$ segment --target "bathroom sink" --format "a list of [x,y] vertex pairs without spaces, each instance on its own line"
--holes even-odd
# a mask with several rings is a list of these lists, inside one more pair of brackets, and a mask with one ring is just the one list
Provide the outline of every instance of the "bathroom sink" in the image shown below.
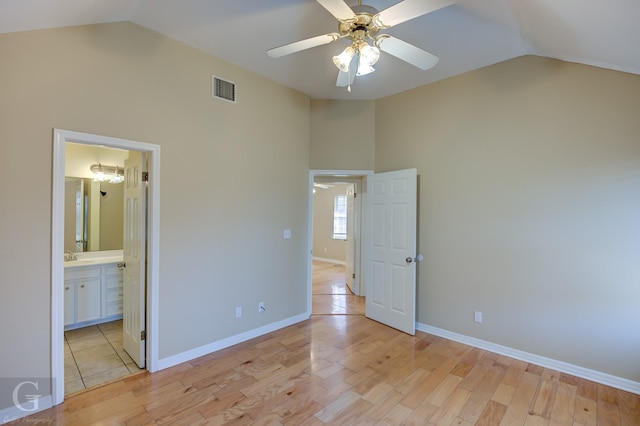
[[104,264],[111,263],[118,263],[123,261],[122,257],[117,256],[113,257],[101,257],[93,258],[81,259],[70,261],[64,261],[64,267],[76,267],[94,265]]

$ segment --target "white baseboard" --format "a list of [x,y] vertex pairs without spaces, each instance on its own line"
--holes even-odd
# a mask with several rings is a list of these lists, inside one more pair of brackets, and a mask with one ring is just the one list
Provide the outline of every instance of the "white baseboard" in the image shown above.
[[158,360],[158,370],[162,370],[197,358],[251,339],[265,334],[297,323],[309,319],[309,313],[305,313],[273,323],[239,334],[196,348],[165,358]]
[[333,259],[317,257],[316,258],[315,256],[311,258],[314,260],[319,261],[336,264],[342,265],[346,265],[346,261],[344,261]]
[[526,352],[468,336],[420,323],[416,323],[416,329],[420,331],[472,346],[502,355],[548,368],[605,385],[637,394],[640,394],[640,382],[633,381],[560,361]]
[[[32,415],[50,408],[53,406],[53,400],[51,395],[46,395],[48,396],[43,396],[38,399],[38,409],[33,412],[27,412],[16,407],[15,406],[0,410],[0,425],[14,421]],[[44,419],[38,419],[38,421],[28,422],[24,422],[28,424],[30,423],[50,424]],[[53,419],[51,419],[51,424],[53,424]]]

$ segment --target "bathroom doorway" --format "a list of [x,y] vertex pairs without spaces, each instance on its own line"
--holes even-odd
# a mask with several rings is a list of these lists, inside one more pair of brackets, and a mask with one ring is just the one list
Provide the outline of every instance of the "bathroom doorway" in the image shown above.
[[[145,262],[141,262],[143,279],[146,283],[146,293],[143,288],[140,306],[144,306],[146,311],[137,310],[142,319],[136,322],[142,329],[138,335],[140,346],[145,352],[145,369],[152,372],[157,370],[158,355],[157,328],[159,229],[158,215],[160,204],[160,147],[153,144],[109,137],[55,129],[54,134],[54,142],[52,220],[52,354],[53,402],[55,406],[64,400],[65,390],[65,356],[69,359],[65,346],[64,324],[70,319],[65,318],[64,302],[65,274],[63,258],[64,242],[65,157],[67,142],[90,146],[99,146],[143,153],[148,159],[148,179],[145,184],[148,199],[144,204],[147,208],[146,238],[140,238],[146,250]],[[100,352],[107,349],[106,345],[111,346],[115,353],[107,356],[110,360],[106,364],[119,358],[126,369],[129,359],[118,353],[116,332],[124,326],[126,330],[127,316],[126,302],[123,309],[124,321],[109,317],[112,321],[104,322],[103,313],[113,314],[113,311],[105,310],[105,290],[101,288],[101,306],[93,307],[93,318],[99,311],[101,319],[92,323],[82,323],[88,326],[87,330],[69,334],[72,340],[87,339],[81,344],[74,344],[78,350],[90,349],[91,339],[95,343],[101,339],[107,340],[98,344],[101,348],[94,351]],[[126,268],[127,251],[125,246],[123,266]],[[89,372],[96,372],[90,368],[87,362],[85,370]],[[84,263],[91,264],[92,260],[87,260],[84,254]],[[82,316],[78,319],[85,320],[92,317]],[[83,355],[90,356],[91,350]],[[132,318],[136,314],[134,307]],[[85,271],[92,268],[82,268]],[[77,279],[84,280],[84,276]]]
[[[146,168],[146,153],[107,147],[67,142],[65,146],[65,180],[64,259],[65,283],[64,294],[64,364],[65,396],[70,394],[139,372],[144,371],[144,357],[139,355],[136,343],[129,351],[122,341],[127,336],[123,329],[123,308],[137,299],[123,290],[125,274],[130,273],[132,268],[142,268],[145,262],[126,265],[123,255],[125,229],[131,226],[126,222],[130,215],[125,215],[125,187],[130,187],[125,171],[127,162],[136,159]],[[143,317],[146,307],[144,301],[139,308]],[[140,225],[139,230],[144,234],[147,227]],[[146,200],[146,190],[140,196]],[[136,360],[129,354],[133,349]],[[134,275],[139,276],[142,271],[137,270]]]

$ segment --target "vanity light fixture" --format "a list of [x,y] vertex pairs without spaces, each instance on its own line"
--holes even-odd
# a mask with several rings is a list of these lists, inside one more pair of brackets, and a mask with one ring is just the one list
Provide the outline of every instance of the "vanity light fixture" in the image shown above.
[[114,184],[123,183],[124,181],[124,175],[123,170],[121,174],[121,168],[120,170],[118,166],[115,166],[115,172],[112,176],[109,182],[110,183]]
[[118,166],[101,165],[101,163],[90,165],[90,169],[94,174],[94,182],[104,182],[106,181],[113,184],[122,183],[124,180],[124,170]]

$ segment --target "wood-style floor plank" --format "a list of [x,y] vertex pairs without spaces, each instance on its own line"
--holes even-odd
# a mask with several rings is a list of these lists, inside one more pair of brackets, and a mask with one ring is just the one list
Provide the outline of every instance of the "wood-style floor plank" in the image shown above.
[[384,424],[411,426],[416,425],[567,425],[578,426],[611,425],[640,426],[640,396],[420,332],[412,337],[358,315],[314,315],[308,320],[153,374],[145,373],[121,379],[103,386],[69,396],[63,404],[16,422],[16,424],[104,425],[197,425],[232,424],[315,426],[327,424],[367,425]]

